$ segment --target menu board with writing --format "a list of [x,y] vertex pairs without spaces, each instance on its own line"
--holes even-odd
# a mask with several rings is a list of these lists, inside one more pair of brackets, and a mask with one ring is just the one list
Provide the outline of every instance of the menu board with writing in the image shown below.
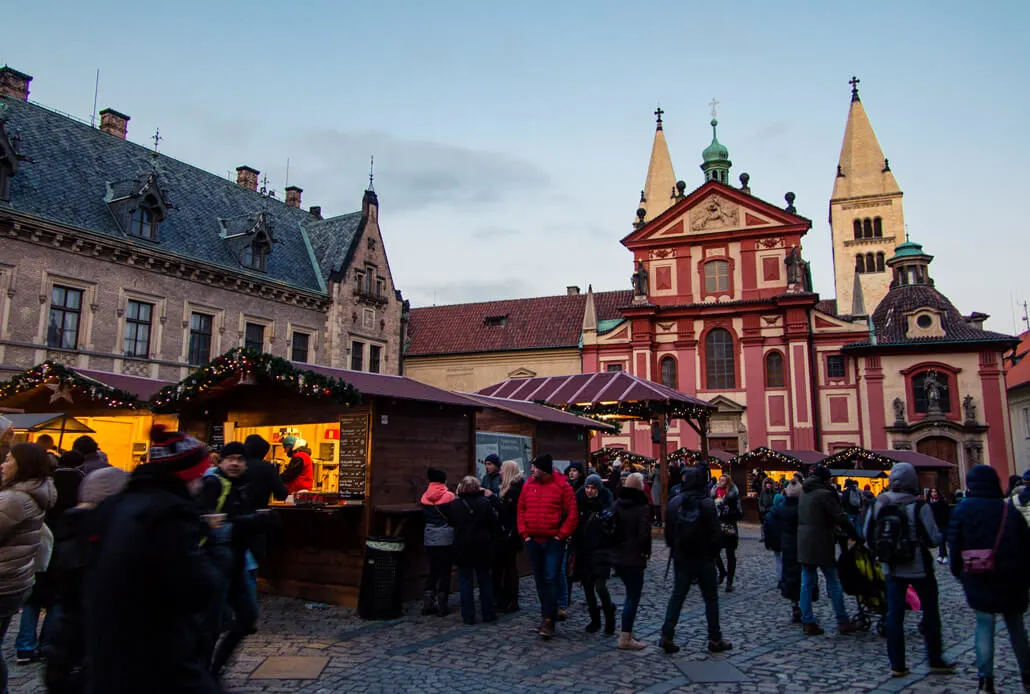
[[210,429],[209,445],[215,450],[219,450],[223,447],[225,442],[224,429],[224,424],[213,424]]
[[339,436],[339,491],[341,499],[363,500],[365,495],[368,455],[369,413],[356,413],[341,416]]

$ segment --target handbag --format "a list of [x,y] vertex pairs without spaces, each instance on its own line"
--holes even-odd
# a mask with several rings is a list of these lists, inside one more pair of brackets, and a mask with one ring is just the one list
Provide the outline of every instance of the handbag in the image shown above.
[[962,550],[961,557],[963,564],[963,571],[968,574],[979,575],[994,572],[997,551],[999,547],[1008,515],[1010,503],[1003,500],[1004,508],[1000,524],[993,549],[982,549]]

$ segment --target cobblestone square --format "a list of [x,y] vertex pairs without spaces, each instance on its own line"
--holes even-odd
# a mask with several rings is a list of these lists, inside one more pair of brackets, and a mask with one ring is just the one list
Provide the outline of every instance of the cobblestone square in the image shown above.
[[[617,651],[616,637],[584,633],[587,613],[577,585],[569,621],[560,624],[555,639],[543,643],[532,631],[540,619],[532,579],[522,580],[521,613],[503,615],[497,624],[465,626],[456,612],[457,595],[450,596],[454,611],[446,618],[420,616],[417,604],[408,604],[404,618],[380,622],[363,621],[347,609],[311,605],[299,600],[264,596],[260,631],[246,640],[225,681],[229,693],[427,692],[713,692],[732,694],[815,692],[970,692],[977,688],[973,645],[974,617],[966,605],[958,582],[937,564],[946,657],[959,661],[959,672],[949,677],[930,675],[915,615],[907,615],[909,678],[891,679],[884,640],[873,632],[842,636],[830,629],[834,623],[830,601],[824,597],[815,606],[827,635],[807,638],[790,621],[790,606],[776,591],[774,557],[759,545],[756,528],[742,528],[735,593],[719,593],[724,634],[735,646],[729,653],[712,656],[707,653],[703,606],[696,588],[688,596],[676,637],[683,651],[670,657],[655,647],[673,577],[664,578],[667,554],[658,537],[637,621],[636,635],[649,646],[641,652]],[[317,680],[251,680],[250,675],[270,656],[312,656],[329,659]],[[15,621],[4,644],[11,674],[11,693],[42,693],[41,665],[13,665]],[[1007,635],[1001,627],[996,642],[996,674],[1000,692],[1020,691],[1019,677]],[[723,662],[744,676],[744,682],[692,682],[687,673],[698,671],[688,665],[702,661]],[[620,581],[612,580],[613,599],[620,604],[623,593]]]

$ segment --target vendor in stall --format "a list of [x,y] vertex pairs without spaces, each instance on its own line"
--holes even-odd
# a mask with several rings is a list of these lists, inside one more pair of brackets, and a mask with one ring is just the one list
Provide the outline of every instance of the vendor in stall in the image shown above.
[[312,489],[314,481],[313,463],[310,450],[304,439],[291,435],[282,440],[283,449],[289,457],[289,462],[280,476],[290,494]]

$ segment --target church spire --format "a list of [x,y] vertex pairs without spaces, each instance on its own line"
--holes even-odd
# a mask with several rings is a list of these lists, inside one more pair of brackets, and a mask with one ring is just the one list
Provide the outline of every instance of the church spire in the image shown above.
[[837,173],[832,196],[833,200],[871,195],[879,195],[899,193],[900,189],[879,144],[858,93],[858,79],[854,76],[849,83],[852,87],[850,108],[837,169]]
[[703,160],[701,167],[707,181],[713,180],[729,185],[729,171],[732,163],[729,159],[728,149],[717,140],[717,112],[718,100],[714,99],[710,102],[712,118],[710,122],[713,132],[713,136],[711,144],[703,150],[702,155]]
[[646,179],[639,206],[645,213],[642,218],[638,215],[638,223],[650,221],[673,205],[676,195],[676,180],[663,128],[662,116],[664,112],[659,105],[655,112],[656,120],[656,130]]

